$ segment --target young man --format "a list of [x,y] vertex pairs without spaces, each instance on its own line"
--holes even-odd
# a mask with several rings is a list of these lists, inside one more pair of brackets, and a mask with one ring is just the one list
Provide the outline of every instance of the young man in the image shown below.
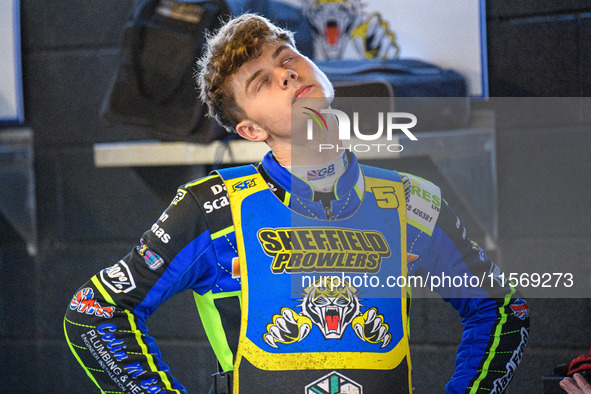
[[[91,278],[73,297],[63,323],[70,348],[95,384],[104,392],[186,392],[162,360],[155,342],[148,334],[144,321],[161,303],[178,292],[192,288],[203,324],[220,367],[213,392],[226,392],[232,384],[234,392],[273,393],[407,393],[412,391],[407,317],[410,291],[400,280],[412,275],[497,278],[478,286],[443,286],[439,293],[459,311],[464,328],[453,375],[445,391],[501,393],[511,380],[528,340],[529,320],[527,305],[513,288],[498,279],[499,271],[479,246],[467,237],[465,228],[443,200],[438,187],[418,177],[359,165],[353,153],[340,151],[321,155],[294,141],[303,133],[305,119],[291,116],[302,109],[318,111],[329,106],[334,92],[326,76],[296,49],[292,34],[255,15],[246,14],[227,22],[208,42],[206,53],[199,63],[198,82],[211,114],[220,124],[249,140],[266,142],[271,150],[257,166],[231,168],[182,186],[168,208],[127,257]],[[321,141],[337,144],[335,117],[326,116],[325,133],[315,133]]]

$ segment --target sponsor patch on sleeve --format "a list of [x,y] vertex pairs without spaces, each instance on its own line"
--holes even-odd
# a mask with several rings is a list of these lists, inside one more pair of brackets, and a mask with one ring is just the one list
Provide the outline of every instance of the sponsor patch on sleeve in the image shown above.
[[150,249],[146,244],[143,238],[140,241],[140,245],[136,247],[138,253],[144,260],[150,269],[151,270],[156,270],[164,264],[164,259],[158,254]]
[[136,288],[136,285],[133,276],[129,267],[122,259],[118,263],[111,267],[107,268],[100,272],[100,278],[103,284],[107,286],[113,293],[128,293]]
[[410,197],[407,202],[407,219],[408,223],[431,236],[438,218],[442,202],[440,188],[428,181],[412,175],[405,174],[408,178],[410,182]]
[[177,193],[171,203],[171,205],[176,205],[183,199],[187,192],[187,191],[182,189],[178,189],[177,192]]

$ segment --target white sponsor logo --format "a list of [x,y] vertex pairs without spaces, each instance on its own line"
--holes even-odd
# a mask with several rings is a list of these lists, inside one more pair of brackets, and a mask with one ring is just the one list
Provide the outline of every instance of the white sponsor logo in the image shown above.
[[507,373],[493,382],[494,387],[490,394],[499,394],[503,392],[508,385],[512,378],[515,372],[517,367],[521,361],[524,352],[528,341],[528,332],[523,326],[521,329],[521,341],[517,349],[514,351],[510,360],[506,365]]
[[176,195],[174,199],[172,200],[171,204],[174,205],[175,205],[183,199],[187,192],[184,190],[178,190]]
[[408,223],[415,227],[419,228],[431,235],[436,225],[441,208],[441,202],[442,202],[440,189],[435,185],[425,180],[413,176],[409,176],[409,180],[411,184],[410,189],[411,191],[409,200],[407,202],[407,217]]
[[167,243],[169,242],[171,238],[169,234],[165,232],[166,231],[156,223],[152,225],[151,230],[163,243]]
[[358,383],[335,371],[330,373],[311,383],[305,387],[305,394],[331,393],[348,394],[363,394],[363,387]]
[[222,192],[226,190],[225,185],[214,185],[210,187],[211,190],[214,195],[217,195]]
[[203,204],[203,208],[205,209],[206,213],[210,213],[223,207],[229,205],[229,200],[227,196],[223,196],[213,201],[208,201]]
[[136,287],[133,277],[127,264],[123,261],[119,261],[118,263],[111,267],[104,269],[100,274],[101,281],[111,290],[115,293],[127,293],[135,289]]

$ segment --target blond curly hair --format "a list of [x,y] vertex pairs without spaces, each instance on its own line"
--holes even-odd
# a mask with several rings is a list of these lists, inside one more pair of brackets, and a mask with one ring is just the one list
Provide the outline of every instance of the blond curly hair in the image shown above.
[[209,116],[213,118],[230,132],[234,132],[238,123],[246,118],[244,111],[236,102],[232,90],[228,88],[227,83],[243,64],[260,56],[265,47],[269,44],[279,41],[285,42],[296,48],[292,32],[275,26],[267,19],[261,16],[249,13],[237,17],[227,22],[215,33],[208,35],[204,49],[203,55],[197,62],[195,77],[200,93],[201,100],[207,105]]

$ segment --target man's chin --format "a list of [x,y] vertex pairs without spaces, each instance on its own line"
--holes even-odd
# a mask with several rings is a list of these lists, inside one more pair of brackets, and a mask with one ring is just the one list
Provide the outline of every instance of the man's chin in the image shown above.
[[311,108],[319,113],[322,109],[326,109],[330,107],[330,105],[334,99],[334,97],[320,97],[306,96],[304,97],[299,97],[294,100],[291,107],[292,112],[292,116],[303,113],[305,111],[309,112]]

